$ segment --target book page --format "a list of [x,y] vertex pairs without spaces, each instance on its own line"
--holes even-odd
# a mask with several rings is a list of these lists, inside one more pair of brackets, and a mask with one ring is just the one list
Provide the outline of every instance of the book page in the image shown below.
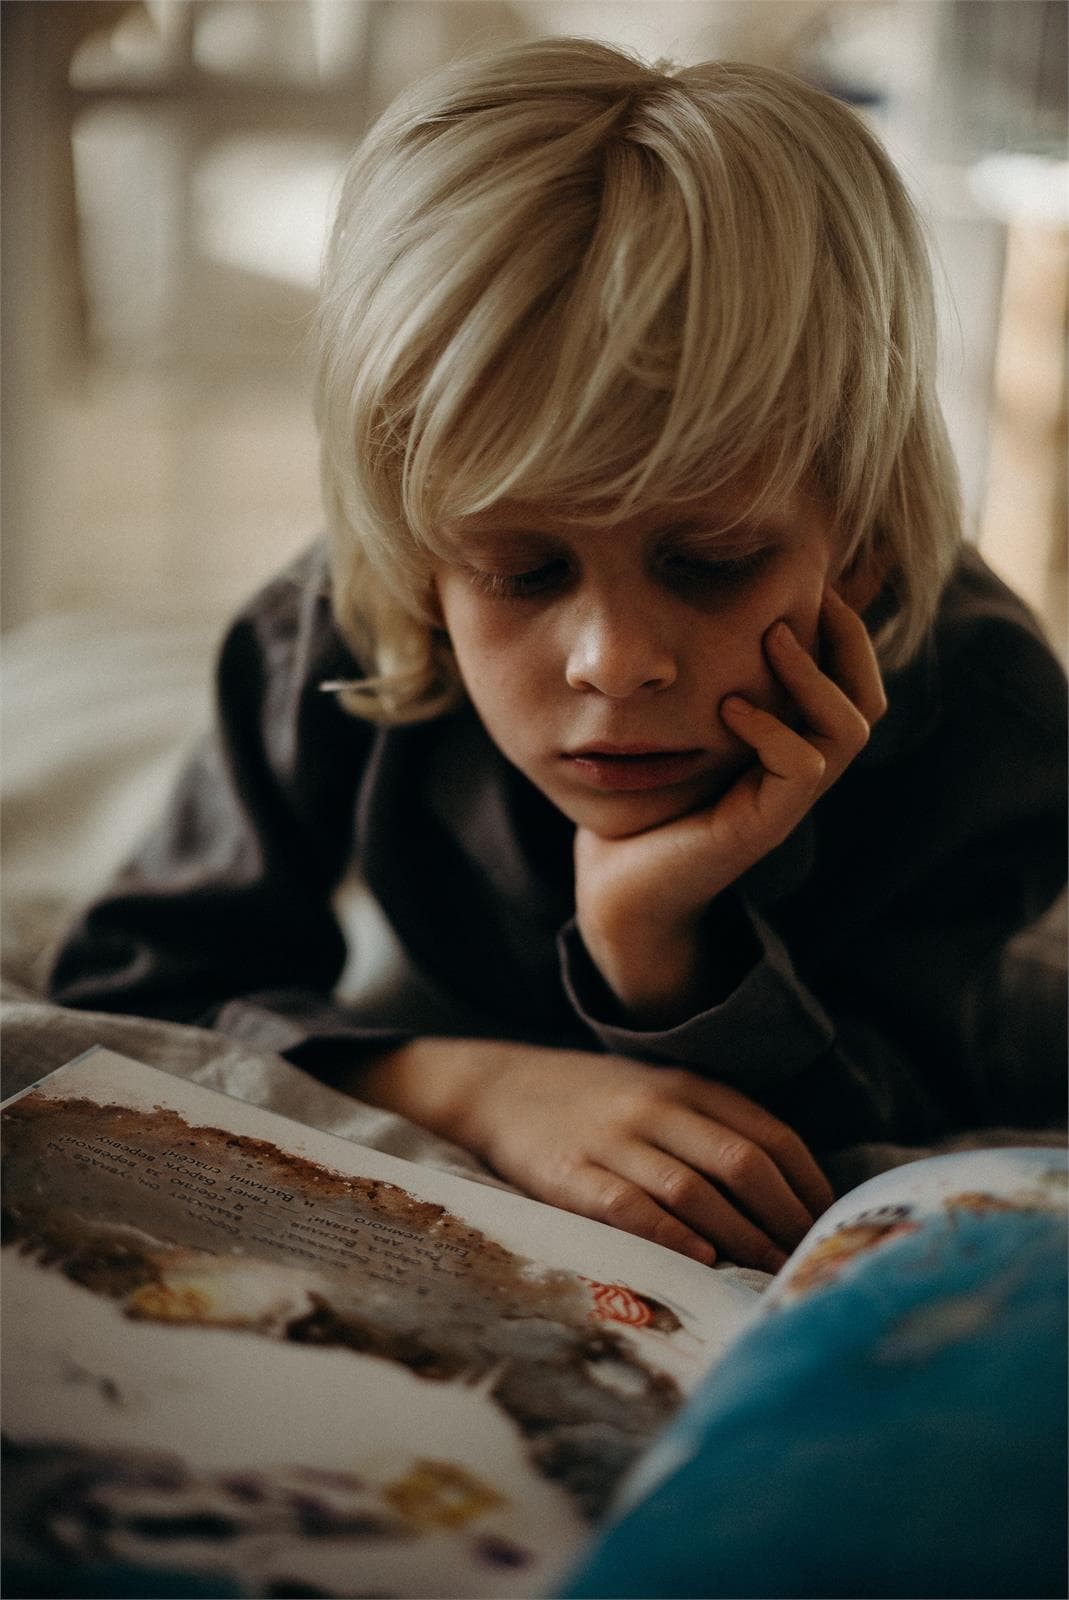
[[[671,1553],[695,1518],[695,1484],[708,1488],[702,1551],[739,1506],[752,1503],[758,1479],[770,1495],[753,1526],[755,1569],[767,1573],[765,1538],[776,1537],[769,1508],[787,1480],[797,1486],[810,1467],[815,1481],[852,1457],[873,1464],[863,1441],[889,1392],[908,1393],[918,1442],[961,1402],[953,1378],[975,1372],[973,1339],[997,1338],[1003,1312],[1050,1250],[1063,1253],[1069,1169],[1064,1148],[1008,1147],[934,1155],[881,1173],[841,1198],[818,1220],[762,1297],[758,1312],[721,1366],[712,1371],[694,1399],[636,1464],[613,1505],[614,1520],[632,1517],[645,1553],[639,1579],[656,1585],[656,1562],[662,1558],[673,1583],[696,1567],[672,1563]],[[786,1551],[805,1514],[787,1505],[778,1532]],[[895,1390],[896,1372],[924,1373],[915,1389]],[[979,1422],[981,1429],[1005,1426],[996,1402]],[[783,1594],[782,1577],[766,1578],[763,1593]],[[725,1479],[719,1463],[734,1462],[739,1479]],[[1017,1323],[1013,1337],[1031,1342],[1034,1331]],[[887,1443],[889,1461],[899,1446]]]
[[741,1285],[662,1248],[533,1201],[375,1152],[98,1049],[5,1106],[4,1418],[8,1449],[9,1552],[63,1557],[228,1575],[238,1593],[267,1594],[290,1582],[323,1594],[522,1595],[546,1592],[607,1509],[622,1479],[754,1311],[756,1296]]
[[960,1215],[996,1212],[1065,1212],[1067,1201],[1066,1159],[1064,1149],[1020,1146],[942,1154],[894,1168],[869,1180],[840,1199],[819,1219],[775,1279],[761,1306],[765,1313],[796,1302],[848,1272],[853,1264],[885,1249],[899,1239]]

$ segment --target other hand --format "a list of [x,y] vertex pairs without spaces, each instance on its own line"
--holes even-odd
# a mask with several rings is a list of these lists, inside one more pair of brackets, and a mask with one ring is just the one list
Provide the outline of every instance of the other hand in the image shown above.
[[385,1056],[353,1091],[397,1110],[475,1152],[499,1174],[533,1197],[645,1237],[710,1265],[719,1257],[769,1271],[776,1271],[834,1197],[826,1179],[802,1140],[786,1125],[737,1090],[679,1069],[652,1066],[620,1057],[490,1040],[418,1039]]

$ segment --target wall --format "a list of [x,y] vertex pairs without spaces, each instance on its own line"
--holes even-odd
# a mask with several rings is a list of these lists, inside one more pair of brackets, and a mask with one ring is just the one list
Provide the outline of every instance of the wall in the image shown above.
[[[1060,628],[1058,562],[1064,560],[1064,496],[1057,496],[1064,436],[1064,362],[1050,370],[1064,318],[1064,233],[1020,203],[1020,176],[985,194],[973,182],[978,158],[1000,149],[1049,151],[1064,124],[1063,90],[1049,72],[1058,7],[1036,0],[976,7],[967,0],[720,0],[526,0],[157,0],[151,5],[14,1],[3,6],[4,625],[11,626],[50,612],[103,607],[131,616],[222,616],[317,529],[320,515],[304,341],[333,184],[347,149],[402,84],[446,57],[482,44],[565,30],[605,37],[652,57],[747,56],[809,72],[864,104],[929,216],[939,265],[944,325],[943,395],[963,472],[970,529]],[[1030,380],[1044,351],[1039,412]],[[1029,257],[1028,228],[1045,264]],[[1007,238],[1017,267],[1006,277]]]

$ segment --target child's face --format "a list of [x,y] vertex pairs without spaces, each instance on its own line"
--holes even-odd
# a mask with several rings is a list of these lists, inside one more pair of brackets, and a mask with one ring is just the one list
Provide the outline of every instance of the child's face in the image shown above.
[[770,625],[785,617],[804,646],[815,654],[822,590],[838,576],[837,541],[827,505],[815,494],[800,491],[763,512],[760,521],[730,526],[741,502],[723,491],[687,504],[593,529],[543,507],[512,504],[451,524],[444,530],[454,553],[434,566],[437,597],[466,688],[492,739],[506,756],[575,823],[607,838],[652,828],[715,798],[754,758],[719,718],[719,704],[733,691],[790,720],[792,708],[762,649]]

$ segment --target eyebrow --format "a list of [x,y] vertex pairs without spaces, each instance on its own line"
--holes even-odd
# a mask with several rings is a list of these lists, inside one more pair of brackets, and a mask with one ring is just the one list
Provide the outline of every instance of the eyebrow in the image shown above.
[[537,537],[541,535],[570,531],[582,526],[580,521],[555,518],[549,513],[542,519],[527,521],[513,521],[506,518],[495,519],[484,512],[471,519],[462,518],[444,521],[440,528],[441,536],[452,542],[476,538]]
[[483,527],[466,529],[453,526],[447,526],[441,530],[442,539],[451,552],[458,555],[468,552],[503,550],[507,547],[528,545],[533,548],[538,545],[551,543],[561,535],[548,528],[516,527],[501,526],[490,528]]
[[779,535],[787,531],[785,519],[770,517],[757,519],[743,515],[725,525],[701,519],[691,519],[669,524],[663,530],[663,536],[729,541],[733,538],[748,539],[759,539]]
[[[562,517],[547,511],[544,519],[532,519],[528,521],[496,520],[486,513],[479,513],[469,521],[463,518],[445,522],[440,529],[441,536],[450,544],[491,544],[507,540],[539,540],[580,534],[590,526],[582,517]],[[757,518],[745,513],[724,523],[718,518],[699,515],[666,516],[665,521],[649,530],[657,538],[751,539],[781,534],[789,530],[789,516],[769,512]],[[597,527],[611,527],[608,522]]]

